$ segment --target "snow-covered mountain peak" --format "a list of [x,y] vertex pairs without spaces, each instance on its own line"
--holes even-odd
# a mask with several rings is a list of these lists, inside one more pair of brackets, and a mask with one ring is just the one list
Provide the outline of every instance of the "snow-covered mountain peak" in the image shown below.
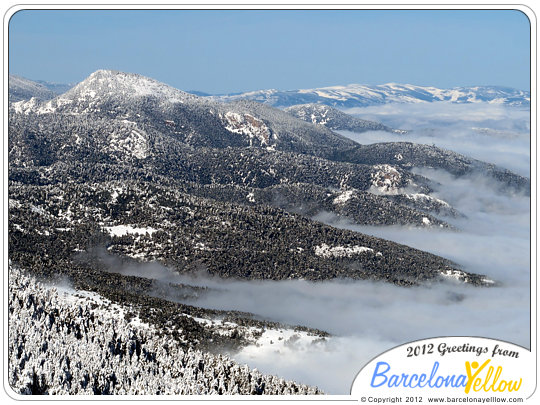
[[98,70],[65,93],[47,102],[36,105],[36,103],[24,102],[14,106],[17,112],[35,112],[39,114],[62,112],[69,110],[70,114],[77,114],[103,111],[103,107],[110,108],[115,105],[131,105],[143,98],[151,98],[158,101],[162,105],[181,103],[192,101],[197,101],[199,97],[174,88],[156,80],[138,74],[128,73],[112,70]]
[[170,102],[182,102],[188,99],[195,99],[198,97],[174,88],[156,80],[141,75],[111,70],[98,70],[61,97],[78,96],[88,96],[93,97],[97,96],[124,95],[130,98],[137,97],[150,96]]
[[98,69],[98,70],[89,75],[88,79],[90,79],[102,77],[110,77],[120,73],[122,73],[122,72],[110,69]]

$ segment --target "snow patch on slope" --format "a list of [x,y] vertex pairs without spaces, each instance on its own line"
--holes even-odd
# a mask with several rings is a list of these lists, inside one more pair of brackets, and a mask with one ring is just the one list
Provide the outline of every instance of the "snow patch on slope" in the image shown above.
[[118,225],[114,226],[107,226],[103,228],[112,236],[120,237],[129,234],[133,234],[144,235],[148,234],[151,235],[158,230],[150,227],[135,227],[131,225]]
[[371,174],[371,178],[372,186],[369,191],[378,194],[397,194],[399,190],[399,186],[401,183],[401,175],[397,169],[390,165],[386,164],[379,165],[374,165],[375,172]]
[[350,200],[355,194],[354,190],[348,190],[338,195],[333,201],[334,204],[342,204]]
[[149,148],[147,140],[147,134],[142,130],[135,127],[128,132],[127,136],[123,136],[123,134],[111,133],[109,139],[109,148],[113,151],[118,151],[126,155],[134,157],[138,159],[144,159],[148,156]]
[[220,114],[220,117],[223,121],[227,130],[231,132],[248,136],[251,140],[254,138],[258,139],[261,145],[268,145],[270,139],[271,133],[270,129],[265,125],[263,121],[248,113],[241,114],[233,112],[226,112],[224,115]]
[[404,194],[405,197],[409,199],[414,201],[425,202],[434,202],[443,206],[446,207],[450,208],[450,205],[446,202],[442,200],[426,194],[420,193],[413,193],[411,194]]
[[325,258],[334,257],[351,257],[358,254],[365,253],[372,253],[375,251],[372,249],[367,247],[355,245],[353,246],[334,246],[332,247],[324,243],[320,245],[314,247],[315,255]]

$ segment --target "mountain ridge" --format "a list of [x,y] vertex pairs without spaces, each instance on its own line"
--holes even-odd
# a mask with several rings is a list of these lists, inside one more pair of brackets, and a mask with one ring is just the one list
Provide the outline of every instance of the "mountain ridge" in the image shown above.
[[322,125],[332,130],[338,131],[341,130],[350,131],[359,133],[369,131],[383,131],[403,135],[409,131],[398,129],[394,129],[380,123],[361,119],[345,113],[337,109],[324,104],[302,104],[285,108],[284,111],[294,116],[307,122],[311,122],[315,124]]
[[110,119],[117,119],[127,124],[134,122],[151,126],[162,133],[176,138],[187,144],[197,147],[201,146],[220,147],[256,146],[315,153],[322,148],[354,146],[354,142],[326,128],[303,121],[270,106],[247,100],[240,100],[226,104],[187,93],[153,79],[141,75],[107,70],[100,70],[95,72],[67,92],[47,101],[33,99],[11,103],[11,109],[16,113],[28,114],[33,113],[38,115],[61,113],[105,116]]
[[499,86],[481,86],[457,87],[449,89],[443,89],[431,86],[421,86],[405,84],[388,83],[381,85],[367,85],[355,84],[331,86],[311,89],[279,90],[274,89],[217,95],[211,96],[212,99],[227,102],[239,99],[249,99],[282,108],[302,104],[322,104],[339,108],[367,107],[373,105],[381,105],[391,103],[415,103],[445,101],[455,103],[472,103],[485,102],[516,106],[530,106],[530,92]]
[[[392,83],[373,85],[356,84],[352,84],[318,87],[307,89],[293,89],[289,90],[271,89],[261,89],[249,91],[215,94],[197,90],[183,91],[186,93],[219,101],[226,102],[242,99],[248,99],[283,108],[301,104],[322,104],[340,108],[365,107],[371,105],[380,105],[388,103],[415,103],[445,101],[455,103],[470,103],[487,102],[522,107],[530,106],[530,92],[505,86],[491,85],[460,86],[451,88],[441,88],[432,86]],[[26,83],[31,82],[52,92],[49,98],[62,94],[75,86],[71,84],[51,83],[41,80],[33,80],[10,74],[10,79],[23,79]],[[112,72],[123,73],[119,71],[102,69],[95,72]],[[10,85],[10,92],[17,91],[16,86]],[[26,94],[25,100],[29,100],[31,95]]]

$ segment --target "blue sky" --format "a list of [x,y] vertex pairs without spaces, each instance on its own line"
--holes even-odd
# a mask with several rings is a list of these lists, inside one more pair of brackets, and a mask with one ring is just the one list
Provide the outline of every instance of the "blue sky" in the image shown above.
[[525,15],[515,10],[452,11],[372,10],[235,11],[231,10],[96,11],[22,10],[11,18],[9,28],[9,72],[32,79],[75,84],[97,69],[112,69],[142,74],[184,90],[197,90],[216,94],[269,88],[286,89],[309,88],[350,83],[381,84],[390,82],[447,87],[478,85],[498,85],[528,90],[530,71],[529,21]]

